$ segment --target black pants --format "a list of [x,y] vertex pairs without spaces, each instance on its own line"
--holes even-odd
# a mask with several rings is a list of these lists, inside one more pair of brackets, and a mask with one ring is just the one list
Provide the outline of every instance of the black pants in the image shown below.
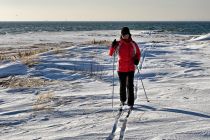
[[[132,71],[130,72],[118,72],[119,79],[120,83],[120,101],[122,102],[126,102],[126,98],[127,100],[128,98],[127,103],[129,106],[133,106],[134,104],[134,72]],[[127,88],[127,93],[126,91]]]

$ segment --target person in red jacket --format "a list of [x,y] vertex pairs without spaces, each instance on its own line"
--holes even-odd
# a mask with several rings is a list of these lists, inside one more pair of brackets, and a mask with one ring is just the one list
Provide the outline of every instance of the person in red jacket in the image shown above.
[[[121,30],[121,36],[119,41],[116,41],[116,39],[113,41],[109,51],[109,55],[112,56],[116,54],[118,54],[118,73],[120,85],[120,97],[121,105],[124,105],[127,99],[127,103],[130,108],[133,108],[134,102],[134,81],[135,65],[138,65],[140,58],[141,55],[140,50],[137,44],[132,39],[130,31],[128,27],[123,27]],[[126,93],[126,89],[127,87],[127,91]],[[127,92],[127,97],[126,95]]]

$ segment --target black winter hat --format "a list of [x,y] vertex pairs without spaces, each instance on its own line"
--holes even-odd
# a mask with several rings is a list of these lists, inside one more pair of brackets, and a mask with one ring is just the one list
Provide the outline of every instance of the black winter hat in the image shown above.
[[130,36],[130,31],[128,27],[123,27],[121,30],[121,34],[124,35],[129,34]]

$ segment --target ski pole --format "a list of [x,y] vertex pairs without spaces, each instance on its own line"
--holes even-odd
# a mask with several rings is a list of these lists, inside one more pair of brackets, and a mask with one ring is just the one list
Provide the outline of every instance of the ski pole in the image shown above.
[[114,92],[114,72],[115,60],[115,54],[114,52],[113,65],[113,83],[112,96],[112,107],[113,109],[113,104]]
[[[147,48],[146,48],[143,55],[143,59],[141,65],[140,66],[140,70],[139,68],[139,67],[137,67],[139,75],[140,76],[140,72],[141,68],[142,70],[144,59],[145,61],[146,53]],[[145,95],[147,102],[150,102],[146,93],[146,92],[143,82],[142,78],[140,77],[140,78],[142,85]],[[151,37],[151,32],[150,35]],[[151,46],[150,45],[150,47],[151,47]]]
[[[149,102],[148,96],[147,96],[145,88],[143,82],[142,78],[140,77],[140,78],[144,92],[147,102]],[[138,68],[139,75],[140,75],[140,71],[142,69],[143,61],[144,63],[145,54],[144,52],[143,59],[143,60],[140,67],[140,70]]]
[[144,90],[145,96],[147,100],[147,102],[150,102],[147,96],[146,92],[142,79],[141,80],[142,86]]
[[[140,77],[140,78],[142,85],[145,95],[145,96],[147,100],[147,102],[150,102],[146,93],[145,87],[144,86],[142,78]],[[137,67],[139,75],[140,76],[140,72],[141,68],[143,68],[141,67],[139,71],[139,68]],[[141,65],[142,66],[142,63]]]

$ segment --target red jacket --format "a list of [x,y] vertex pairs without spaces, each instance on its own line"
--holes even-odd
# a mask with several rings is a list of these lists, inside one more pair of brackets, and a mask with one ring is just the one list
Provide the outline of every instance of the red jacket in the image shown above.
[[140,62],[140,56],[141,56],[139,47],[138,46],[131,38],[127,40],[121,39],[119,40],[121,41],[117,41],[117,45],[115,46],[110,47],[109,54],[111,57],[115,52],[116,50],[116,54],[117,52],[119,56],[118,59],[118,71],[121,72],[126,72],[135,71],[134,58],[136,56]]

